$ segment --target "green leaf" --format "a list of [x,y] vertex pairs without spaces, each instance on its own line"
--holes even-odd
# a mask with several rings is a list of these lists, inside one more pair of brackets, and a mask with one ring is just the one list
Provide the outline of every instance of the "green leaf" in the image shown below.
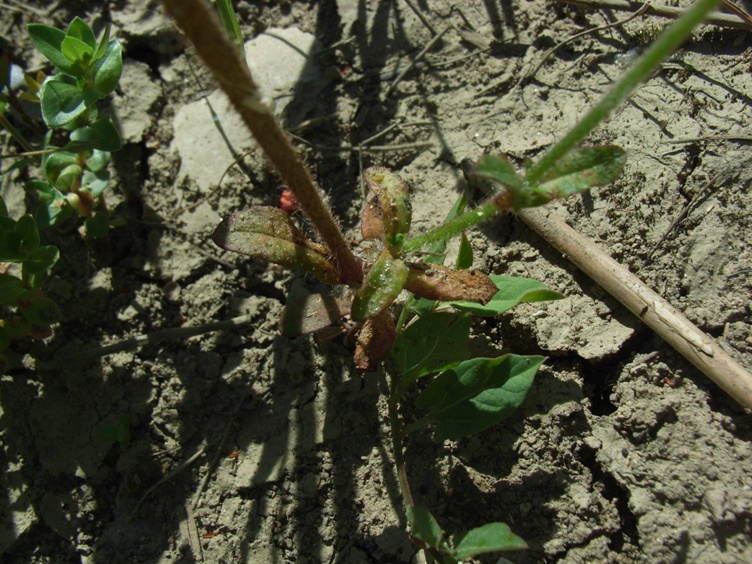
[[68,36],[63,41],[61,45],[61,49],[64,56],[76,65],[74,76],[83,76],[93,54],[93,49],[77,38]]
[[20,312],[26,320],[28,320],[32,325],[41,326],[47,326],[52,324],[58,322],[61,316],[61,311],[55,302],[45,296],[38,295],[30,299],[29,302],[20,308]]
[[61,46],[66,37],[66,32],[50,26],[39,24],[29,24],[27,28],[30,38],[38,50],[60,70],[69,74],[74,74],[76,71],[76,65],[67,59],[63,53]]
[[525,185],[524,181],[517,173],[514,167],[506,158],[492,155],[484,155],[477,163],[472,174],[495,181],[502,185],[515,191],[520,191],[524,189]]
[[483,430],[505,419],[522,403],[544,358],[539,356],[521,356],[509,354],[495,359],[475,358],[463,362],[444,372],[434,379],[416,401],[417,406],[429,412],[427,418],[438,424],[433,437],[439,442],[452,438],[467,436]]
[[91,84],[98,98],[102,98],[114,90],[117,85],[122,73],[122,47],[119,41],[113,40],[109,44],[103,56],[92,65],[92,79]]
[[101,151],[112,152],[119,150],[122,146],[121,138],[111,118],[107,117],[98,120],[90,125],[73,130],[70,136],[70,142],[62,149],[72,152],[79,152],[97,149]]
[[401,261],[392,257],[388,251],[383,251],[366,276],[362,285],[357,292],[352,305],[351,316],[354,321],[360,322],[375,316],[389,306],[396,299],[403,287],[407,276],[407,266]]
[[606,184],[615,180],[621,172],[626,161],[626,154],[623,149],[613,146],[585,148],[569,152],[556,163],[541,179],[537,189],[551,195],[551,199],[562,198],[584,191],[594,186]]
[[325,246],[317,244],[307,239],[304,235],[293,223],[289,215],[281,209],[267,206],[255,206],[245,211],[235,212],[223,220],[213,233],[212,239],[219,247],[290,268],[304,270],[312,273],[325,283],[339,284],[339,275],[334,267],[328,260],[329,251]]
[[450,554],[458,560],[465,560],[480,554],[501,551],[528,549],[526,542],[521,538],[513,533],[505,523],[493,522],[452,537],[453,548]]
[[35,219],[39,228],[43,229],[54,225],[70,216],[73,211],[64,195],[54,186],[48,182],[39,180],[33,180],[26,183],[25,187],[27,191],[33,192],[37,192],[41,204],[37,209],[35,215]]
[[444,312],[427,314],[417,319],[399,334],[391,350],[391,357],[404,377],[416,378],[445,369],[471,357],[468,347],[471,319],[469,315]]
[[109,40],[112,24],[108,23],[105,28],[97,44],[96,50],[93,57],[93,60],[96,61],[103,57],[106,52],[107,48],[109,44]]
[[51,77],[44,82],[40,90],[41,109],[43,118],[48,127],[52,128],[65,126],[85,114],[87,107],[85,96],[77,86],[60,80],[56,77]]
[[466,311],[481,316],[493,316],[498,315],[510,309],[520,303],[525,303],[563,299],[563,294],[547,289],[545,285],[536,280],[519,277],[512,277],[497,275],[489,276],[499,290],[485,306],[477,302],[465,301],[458,301],[450,302],[450,305],[462,311]]
[[30,291],[27,287],[25,287],[21,279],[15,276],[5,273],[0,275],[0,304],[12,307],[17,307],[22,299],[27,296]]
[[69,25],[67,31],[67,36],[75,38],[84,43],[93,52],[97,48],[96,38],[91,28],[80,18],[76,15]]
[[63,151],[57,151],[57,152],[45,155],[42,161],[42,169],[46,178],[55,184],[62,171],[72,165],[78,165],[78,156],[74,153]]
[[512,208],[516,211],[521,209],[543,205],[554,199],[566,197],[586,190],[594,186],[609,183],[616,179],[620,173],[626,160],[626,154],[620,147],[606,146],[602,147],[585,148],[571,151],[564,156],[539,179],[538,185],[533,185],[519,177],[510,163],[504,158],[488,155],[481,158],[476,166],[474,174],[497,182],[504,187],[495,198],[495,204],[502,209]]
[[107,170],[102,170],[95,172],[87,170],[82,174],[81,188],[89,192],[93,198],[99,198],[108,185],[110,178],[110,172]]
[[40,237],[38,227],[33,216],[29,214],[26,214],[19,218],[16,227],[16,231],[21,238],[19,249],[22,253],[27,254],[33,252],[39,247],[40,241]]
[[57,247],[51,245],[47,245],[36,248],[23,263],[24,272],[32,275],[36,275],[45,273],[51,269],[59,259],[59,251]]
[[472,248],[464,232],[460,240],[460,245],[455,265],[455,268],[458,270],[471,268],[473,263],[473,253]]
[[[94,172],[97,172],[104,169],[110,161],[111,153],[105,150],[94,149],[91,156],[86,161],[86,165],[88,169]],[[118,135],[118,142],[120,142],[119,133]]]
[[411,532],[412,537],[419,540],[429,547],[438,547],[443,538],[444,533],[436,520],[428,510],[420,506],[406,505],[406,512]]

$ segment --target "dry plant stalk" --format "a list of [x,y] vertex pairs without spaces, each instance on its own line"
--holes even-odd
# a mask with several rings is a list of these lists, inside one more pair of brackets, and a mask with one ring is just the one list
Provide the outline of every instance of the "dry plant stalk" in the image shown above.
[[744,407],[752,409],[752,376],[713,340],[698,328],[681,313],[598,247],[595,243],[570,227],[552,211],[538,208],[521,211],[519,215],[527,224],[586,274],[618,300],[669,344]]
[[166,10],[192,43],[201,58],[210,70],[253,135],[292,192],[330,250],[335,260],[343,282],[358,283],[363,278],[362,266],[350,249],[336,222],[323,200],[309,173],[290,144],[287,136],[277,123],[271,111],[262,101],[258,88],[238,50],[227,37],[217,16],[204,0],[163,0]]

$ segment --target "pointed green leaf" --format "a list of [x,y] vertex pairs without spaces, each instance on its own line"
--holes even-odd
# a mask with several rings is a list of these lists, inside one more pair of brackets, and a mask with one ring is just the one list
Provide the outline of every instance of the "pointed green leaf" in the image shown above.
[[121,139],[116,127],[109,116],[100,119],[89,125],[74,130],[70,136],[70,142],[62,149],[72,152],[81,152],[95,149],[107,152],[113,152],[119,150],[122,145]]
[[453,536],[452,540],[453,548],[451,552],[452,556],[458,560],[465,560],[481,554],[500,551],[528,549],[526,542],[521,538],[513,533],[506,524],[498,522],[486,524],[460,535]]
[[426,315],[417,319],[400,333],[392,348],[391,356],[403,377],[417,378],[431,373],[438,372],[469,358],[470,354],[468,347],[471,319],[469,315],[444,312],[439,312]]
[[280,333],[290,338],[315,332],[333,325],[350,312],[350,302],[323,294],[309,294],[288,302],[283,310],[280,322]]
[[456,270],[468,269],[472,267],[473,263],[473,253],[472,248],[465,234],[463,233],[460,240],[460,245],[455,265]]
[[495,181],[504,186],[515,191],[523,190],[525,184],[523,180],[517,173],[514,167],[506,158],[492,155],[484,155],[477,163],[472,174]]
[[93,49],[77,38],[68,36],[63,41],[61,45],[61,51],[65,57],[75,64],[76,67],[74,75],[79,76],[83,75],[87,66],[91,60],[93,53]]
[[489,276],[499,290],[486,305],[475,302],[467,301],[454,301],[449,304],[457,309],[482,316],[493,316],[498,315],[510,309],[520,303],[525,303],[563,299],[563,294],[547,289],[545,285],[536,280],[519,277],[512,277],[497,275]]
[[118,40],[114,40],[109,43],[104,55],[93,64],[91,72],[92,76],[92,87],[97,93],[97,98],[102,98],[114,90],[121,76],[122,70],[122,46]]
[[79,40],[89,47],[92,52],[93,52],[97,45],[95,36],[91,28],[80,18],[76,15],[69,25],[67,31],[67,36],[75,38]]
[[416,402],[417,406],[429,412],[428,417],[437,424],[433,439],[439,442],[452,438],[467,436],[483,430],[505,419],[522,403],[544,358],[539,356],[521,356],[508,354],[495,359],[476,358],[465,361],[442,373],[432,381]]
[[56,28],[40,24],[29,24],[27,28],[30,38],[39,51],[60,70],[69,74],[73,74],[76,69],[76,65],[67,59],[62,52],[61,46],[66,37],[66,33]]
[[444,537],[444,533],[436,520],[428,510],[420,506],[406,505],[406,512],[411,532],[412,537],[421,541],[428,547],[438,547]]
[[[103,170],[109,162],[112,154],[107,150],[94,149],[90,157],[87,158],[86,162],[86,166],[90,171],[95,172]],[[118,133],[118,143],[120,143],[120,138]]]
[[106,51],[109,44],[109,40],[112,24],[108,23],[105,28],[97,44],[96,50],[93,57],[93,60],[96,61],[102,57],[103,57]]
[[626,161],[626,154],[623,149],[613,146],[585,148],[572,151],[563,157],[540,179],[540,183],[537,189],[549,194],[553,199],[566,197],[586,190],[594,186],[606,184],[615,180],[621,172]]
[[378,314],[390,305],[399,294],[403,287],[407,276],[407,266],[401,261],[392,257],[388,251],[383,251],[366,276],[361,287],[357,292],[352,305],[351,316],[354,321],[361,322]]
[[304,235],[293,223],[289,215],[281,209],[267,206],[255,206],[245,211],[235,212],[223,220],[212,235],[212,239],[219,247],[290,268],[304,270],[310,272],[326,283],[339,284],[339,276],[333,265],[328,260],[328,249],[307,239]]

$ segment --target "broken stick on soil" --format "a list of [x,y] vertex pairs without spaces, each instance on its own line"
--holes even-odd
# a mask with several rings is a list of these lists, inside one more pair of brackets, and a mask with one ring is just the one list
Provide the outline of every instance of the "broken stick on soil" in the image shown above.
[[744,407],[752,409],[752,375],[726,353],[715,340],[704,333],[676,309],[603,251],[592,241],[569,226],[551,210],[536,208],[522,211],[518,214],[521,219],[592,279],[618,300],[688,360]]

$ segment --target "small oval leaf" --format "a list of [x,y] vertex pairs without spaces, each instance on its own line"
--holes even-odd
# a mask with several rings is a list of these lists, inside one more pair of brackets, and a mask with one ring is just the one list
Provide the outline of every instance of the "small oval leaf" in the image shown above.
[[352,320],[360,322],[376,315],[389,306],[400,293],[407,277],[407,267],[402,261],[393,258],[388,251],[383,251],[365,278],[363,284],[356,294],[352,307]]
[[308,271],[323,281],[332,284],[340,283],[340,278],[335,268],[328,260],[329,253],[327,247],[315,243],[307,239],[301,231],[295,226],[287,213],[278,208],[267,206],[255,206],[245,211],[235,212],[223,220],[212,235],[212,239],[219,247],[290,268]]

